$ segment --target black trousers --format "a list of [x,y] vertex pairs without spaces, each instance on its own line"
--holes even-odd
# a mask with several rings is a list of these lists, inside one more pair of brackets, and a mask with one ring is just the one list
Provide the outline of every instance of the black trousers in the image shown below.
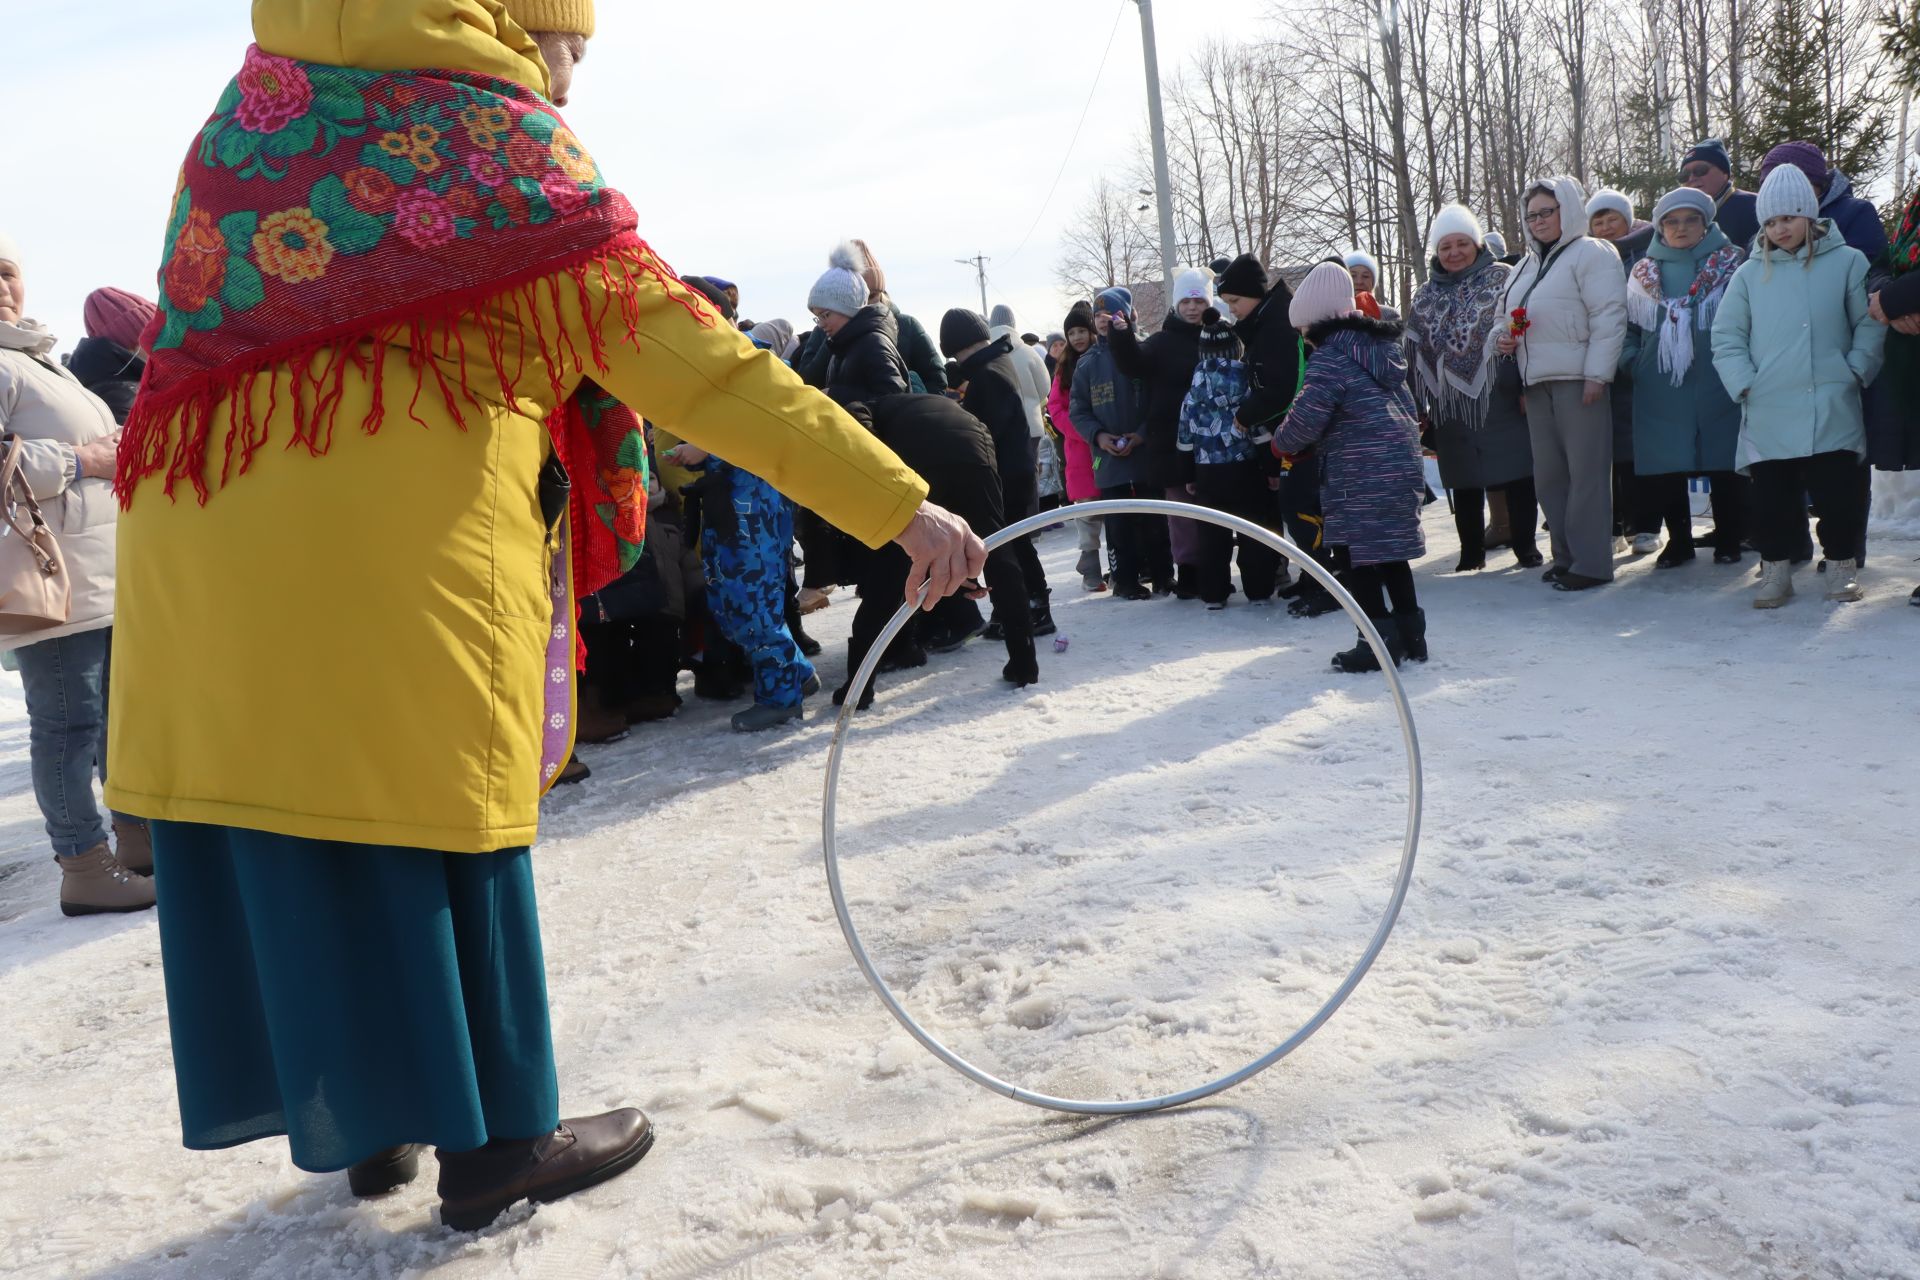
[[[1225,602],[1232,590],[1232,565],[1236,544],[1243,588],[1249,601],[1271,599],[1283,570],[1282,557],[1258,541],[1210,523],[1200,523],[1201,560],[1196,566],[1200,598],[1207,603]],[[1273,515],[1272,494],[1256,461],[1250,460],[1232,463],[1196,465],[1195,498],[1199,504],[1268,527]]]
[[1613,495],[1615,518],[1615,536],[1633,537],[1640,534],[1657,533],[1661,526],[1661,512],[1657,504],[1657,495],[1643,483],[1646,478],[1636,474],[1633,461],[1614,463]]
[[1346,547],[1334,548],[1334,561],[1342,583],[1370,618],[1377,620],[1418,608],[1414,579],[1409,562],[1402,560],[1362,566],[1353,566]]
[[[1150,581],[1171,588],[1174,572],[1167,522],[1164,516],[1122,515],[1105,517],[1104,526],[1111,557],[1115,591]],[[1137,498],[1164,499],[1164,492],[1152,487],[1129,484],[1102,488],[1100,497],[1108,499]]]
[[1751,464],[1752,512],[1756,543],[1764,561],[1790,560],[1799,550],[1806,531],[1805,496],[1810,494],[1819,514],[1817,533],[1825,557],[1837,560],[1852,559],[1859,549],[1867,511],[1859,483],[1860,460],[1852,451],[1836,451],[1803,458],[1764,461]]
[[679,620],[655,614],[624,621],[581,624],[582,639],[587,648],[587,681],[599,691],[604,706],[617,711],[641,696],[675,693],[680,666],[682,626]]
[[[1734,472],[1708,472],[1715,524],[1712,541],[1716,551],[1741,549],[1748,533],[1749,481]],[[1689,548],[1693,546],[1691,501],[1687,474],[1674,473],[1639,477],[1648,501],[1666,528],[1670,544]]]
[[1517,552],[1536,549],[1538,525],[1538,502],[1533,478],[1528,476],[1490,489],[1452,489],[1456,528],[1461,543],[1463,560],[1484,560],[1486,551],[1486,498],[1490,491],[1505,494],[1510,528],[1510,547]]
[[[859,585],[860,602],[853,621],[848,652],[848,680],[856,673],[886,624],[903,602],[911,563],[905,551],[891,543],[867,558]],[[1019,560],[1011,546],[1001,546],[988,555],[985,576],[995,614],[1001,621],[1010,662],[1034,662],[1034,643],[1029,600]]]

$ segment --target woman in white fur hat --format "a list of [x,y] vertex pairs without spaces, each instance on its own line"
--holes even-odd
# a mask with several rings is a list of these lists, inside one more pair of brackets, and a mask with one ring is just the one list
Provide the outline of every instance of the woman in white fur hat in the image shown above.
[[1486,507],[1489,496],[1502,496],[1511,527],[1510,542],[1520,568],[1538,567],[1544,560],[1535,545],[1537,514],[1530,435],[1522,402],[1524,391],[1514,362],[1491,356],[1488,339],[1507,319],[1500,303],[1513,270],[1487,248],[1481,225],[1471,210],[1457,204],[1444,207],[1435,217],[1427,237],[1433,256],[1429,277],[1413,297],[1405,339],[1413,394],[1431,433],[1444,485],[1451,491],[1461,552],[1455,572],[1473,572],[1487,567]]

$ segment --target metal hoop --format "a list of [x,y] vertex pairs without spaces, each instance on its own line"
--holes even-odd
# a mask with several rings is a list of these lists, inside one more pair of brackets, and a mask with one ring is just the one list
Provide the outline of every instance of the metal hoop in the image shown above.
[[[1409,798],[1403,853],[1388,906],[1364,953],[1329,999],[1301,1027],[1270,1051],[1236,1071],[1196,1088],[1148,1099],[1100,1101],[1061,1098],[1025,1090],[981,1069],[946,1047],[906,1010],[877,971],[850,916],[839,869],[836,832],[837,800],[844,745],[858,704],[888,646],[914,614],[916,604],[903,604],[875,641],[848,688],[828,755],[823,806],[823,847],[828,884],[842,932],[859,967],[888,1010],[916,1040],[948,1066],[974,1082],[1014,1100],[1045,1109],[1084,1115],[1138,1114],[1169,1108],[1210,1097],[1241,1083],[1278,1062],[1310,1038],[1350,996],[1383,949],[1409,891],[1416,855],[1422,810],[1423,782],[1418,740],[1409,703],[1400,676],[1375,625],[1330,571],[1283,537],[1240,517],[1184,503],[1156,500],[1117,499],[1075,504],[1069,513],[1076,518],[1115,515],[1174,515],[1213,524],[1253,539],[1276,551],[1327,589],[1355,623],[1379,660],[1398,714],[1408,758]],[[1051,510],[1020,520],[985,539],[989,551],[1055,521],[1063,513]]]

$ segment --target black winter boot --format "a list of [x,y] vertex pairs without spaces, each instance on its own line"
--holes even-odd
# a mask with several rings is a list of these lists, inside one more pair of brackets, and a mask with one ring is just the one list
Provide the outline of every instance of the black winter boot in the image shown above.
[[1428,649],[1426,639],[1426,620],[1423,608],[1397,611],[1392,615],[1391,621],[1397,629],[1403,644],[1405,659],[1422,663],[1428,660]]
[[[1357,631],[1357,642],[1355,648],[1335,654],[1331,663],[1337,671],[1347,673],[1363,673],[1381,670],[1378,659],[1364,634]],[[1375,620],[1395,667],[1400,665],[1407,655],[1399,629],[1390,617]]]
[[1003,679],[1017,687],[1025,687],[1039,682],[1039,672],[1035,647],[1029,640],[1025,645],[1017,647],[1009,645],[1009,660],[1003,669]]
[[1030,604],[1032,623],[1032,635],[1036,637],[1051,635],[1057,631],[1057,627],[1051,615],[1050,601],[1051,595],[1050,589],[1031,599]]
[[1340,610],[1341,606],[1327,590],[1316,580],[1310,580],[1289,605],[1289,612],[1292,616],[1309,618],[1322,616]]
[[407,1144],[387,1149],[353,1165],[347,1170],[350,1192],[358,1198],[385,1194],[410,1183],[417,1177],[421,1152],[425,1149],[423,1144]]

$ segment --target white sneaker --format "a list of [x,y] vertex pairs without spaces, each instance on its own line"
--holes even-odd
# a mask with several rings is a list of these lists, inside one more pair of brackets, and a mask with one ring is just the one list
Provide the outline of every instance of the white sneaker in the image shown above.
[[1863,591],[1858,581],[1858,563],[1855,558],[1841,561],[1828,560],[1825,564],[1826,600],[1840,602],[1858,601],[1863,598]]
[[1658,552],[1661,546],[1661,536],[1657,533],[1640,533],[1635,535],[1632,541],[1632,553],[1637,556],[1649,555]]
[[1790,561],[1764,561],[1761,567],[1761,580],[1752,606],[1757,609],[1769,609],[1783,607],[1794,594],[1792,579],[1792,566]]

